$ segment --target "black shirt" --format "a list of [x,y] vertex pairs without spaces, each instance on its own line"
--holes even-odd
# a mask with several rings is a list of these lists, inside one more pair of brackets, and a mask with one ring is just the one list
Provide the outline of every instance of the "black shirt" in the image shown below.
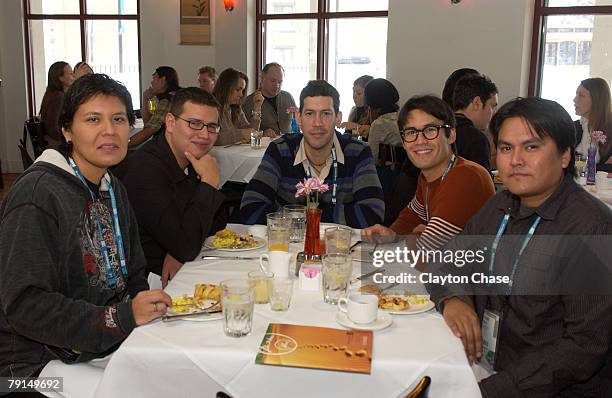
[[468,118],[461,114],[455,113],[457,123],[456,130],[456,146],[458,155],[466,159],[470,160],[483,166],[487,171],[491,171],[490,159],[491,153],[489,142],[486,136],[483,132],[476,128],[472,121]]
[[153,138],[126,159],[125,163],[115,172],[126,186],[131,204],[136,213],[142,246],[147,260],[147,271],[161,275],[164,257],[168,253],[180,262],[193,261],[200,251],[205,238],[225,227],[227,220],[227,211],[223,205],[224,195],[210,185],[200,182],[194,169],[190,164],[186,173],[179,166],[166,140],[165,134]]
[[473,304],[481,320],[486,307],[502,313],[498,337],[495,369],[497,373],[480,382],[483,397],[556,396],[604,397],[612,395],[612,286],[610,275],[612,252],[612,210],[575,183],[571,175],[567,175],[551,196],[540,206],[534,209],[521,207],[519,198],[506,191],[498,193],[467,224],[463,232],[450,242],[445,249],[456,250],[479,246],[489,248],[484,263],[454,270],[466,276],[479,272],[489,273],[491,244],[505,214],[510,214],[509,222],[498,247],[494,264],[494,275],[510,275],[520,246],[533,222],[539,216],[541,220],[518,263],[511,295],[506,295],[507,284],[488,290],[484,284],[477,285],[427,286],[438,306],[446,298],[458,296]]

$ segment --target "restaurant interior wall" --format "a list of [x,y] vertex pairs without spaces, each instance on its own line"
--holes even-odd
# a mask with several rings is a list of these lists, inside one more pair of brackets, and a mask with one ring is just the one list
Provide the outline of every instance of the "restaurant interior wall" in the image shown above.
[[181,45],[179,20],[180,0],[140,0],[141,68],[142,73],[141,78],[143,90],[150,86],[151,76],[157,66],[166,65],[174,67],[178,73],[181,86],[197,86],[198,75],[196,70],[205,65],[215,65],[215,13],[224,12],[221,2],[211,1],[212,39],[213,45]]
[[[389,27],[387,49],[387,77],[399,87],[403,101],[415,93],[440,93],[445,79],[457,67],[472,66],[490,75],[500,88],[500,102],[526,93],[533,6],[533,0],[465,0],[456,5],[440,0],[389,0]],[[252,79],[254,70],[254,12],[249,1],[240,1],[231,13],[224,10],[220,1],[211,1],[213,41],[211,46],[180,46],[178,13],[180,0],[141,0],[141,59],[143,88],[149,85],[151,74],[156,66],[168,63],[176,68],[184,86],[197,84],[197,67],[207,64],[213,65],[220,71],[226,67],[233,66],[245,71]],[[0,5],[0,71],[4,80],[0,96],[0,129],[4,128],[0,142],[0,153],[4,172],[21,172],[21,161],[17,146],[27,112],[21,0],[1,0]]]
[[22,171],[22,161],[17,147],[18,141],[22,134],[23,124],[27,117],[27,103],[24,44],[23,39],[23,23],[22,0],[1,0],[0,5],[0,77],[3,81],[0,90],[0,157],[2,161],[2,172],[7,173],[17,173]]
[[500,104],[520,95],[526,95],[528,86],[529,54],[531,43],[531,29],[533,18],[533,0],[465,0],[458,4],[440,0],[390,0],[388,21],[387,76],[398,87],[403,101],[415,94],[435,93],[440,96],[445,79],[453,70],[463,67],[472,67],[488,75],[498,86]]

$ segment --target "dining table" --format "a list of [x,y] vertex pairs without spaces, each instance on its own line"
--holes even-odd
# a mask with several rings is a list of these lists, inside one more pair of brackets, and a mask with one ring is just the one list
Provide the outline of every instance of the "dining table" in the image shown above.
[[210,154],[216,159],[219,170],[220,186],[229,181],[240,183],[248,183],[256,172],[265,152],[270,140],[264,137],[260,148],[251,148],[250,144],[245,144],[237,143],[224,146],[216,146],[211,149]]
[[[260,344],[270,323],[296,324],[346,329],[336,322],[337,306],[324,303],[322,291],[302,291],[296,284],[289,311],[272,311],[267,304],[255,304],[252,329],[248,336],[239,338],[224,335],[221,319],[195,318],[165,322],[159,320],[135,329],[108,361],[95,391],[94,397],[214,397],[219,390],[235,398],[280,397],[404,397],[420,378],[426,375],[431,377],[430,397],[480,397],[477,381],[467,360],[460,340],[453,336],[443,319],[434,309],[420,314],[392,315],[393,323],[386,329],[374,332],[371,374],[365,374],[256,364],[255,359]],[[266,252],[267,247],[255,250],[228,252],[205,249],[194,261],[186,263],[169,283],[165,290],[172,297],[184,294],[192,294],[196,283],[218,283],[229,278],[246,278],[248,272],[259,269],[259,255]],[[229,224],[229,229],[245,234],[250,230],[247,226]],[[291,244],[290,252],[295,253],[301,250],[303,243]],[[361,272],[361,263],[353,260],[354,272]],[[360,239],[356,229],[354,239]],[[201,260],[204,255],[213,259]],[[238,256],[245,259],[229,258]]]

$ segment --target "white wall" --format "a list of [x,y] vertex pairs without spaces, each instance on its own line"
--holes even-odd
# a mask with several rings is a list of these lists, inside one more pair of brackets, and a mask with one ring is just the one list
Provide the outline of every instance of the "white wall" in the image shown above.
[[389,25],[387,51],[387,78],[395,83],[404,101],[412,95],[433,93],[440,96],[445,80],[453,70],[463,67],[472,67],[489,76],[498,85],[500,104],[519,95],[526,95],[527,91],[531,29],[533,18],[533,0],[463,0],[460,4],[452,5],[450,0],[389,0]]
[[[463,0],[459,5],[451,5],[449,0],[389,0],[389,30],[387,48],[387,77],[397,85],[403,100],[416,93],[440,93],[446,77],[456,68],[469,66],[489,75],[499,88],[501,103],[518,95],[525,95],[527,87],[533,4],[531,0]],[[250,89],[254,89],[254,0],[237,1],[237,7],[231,12],[224,11],[221,0],[211,0],[212,34],[213,45],[209,46],[179,45],[179,0],[141,0],[141,64],[143,89],[149,85],[151,74],[158,65],[169,65],[176,68],[183,86],[197,85],[197,68],[203,65],[214,65],[219,72],[230,65],[247,73],[251,79]],[[27,113],[26,108],[25,71],[21,0],[0,0],[0,75],[4,81],[0,93],[0,155],[4,172],[21,172],[21,161],[17,145]]]
[[[143,90],[149,86],[152,74],[157,66],[167,65],[174,67],[178,73],[181,86],[197,86],[198,69],[202,66],[207,65],[215,66],[215,45],[206,46],[202,45],[180,45],[180,30],[179,26],[180,8],[180,0],[140,0],[141,73],[141,81]],[[214,44],[215,38],[215,13],[219,12],[218,7],[222,7],[222,1],[211,0],[212,40]]]
[[26,78],[25,71],[25,60],[23,40],[23,33],[22,0],[1,0],[0,5],[0,76],[3,81],[0,91],[0,157],[2,161],[2,172],[7,173],[14,173],[22,171],[22,164],[20,155],[17,147],[18,141],[22,134],[23,124],[27,117],[27,99],[25,85]]

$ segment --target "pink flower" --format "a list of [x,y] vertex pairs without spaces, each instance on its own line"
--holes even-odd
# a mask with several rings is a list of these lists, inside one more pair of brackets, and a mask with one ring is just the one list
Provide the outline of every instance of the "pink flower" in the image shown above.
[[591,134],[591,136],[592,140],[598,143],[605,144],[607,138],[604,132],[602,131],[593,131]]
[[295,196],[296,198],[300,196],[309,195],[313,190],[313,183],[312,178],[310,179],[306,179],[306,177],[303,181],[297,184],[296,185],[297,190]]

